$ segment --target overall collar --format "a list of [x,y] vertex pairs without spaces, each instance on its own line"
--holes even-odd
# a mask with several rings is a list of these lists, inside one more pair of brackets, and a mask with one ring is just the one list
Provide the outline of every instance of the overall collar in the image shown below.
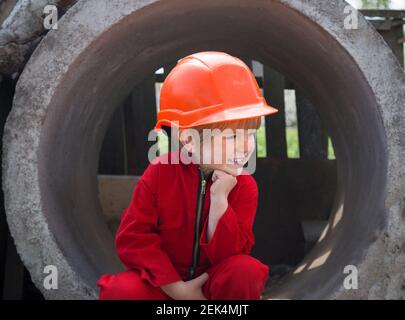
[[[200,174],[199,172],[201,169],[200,164],[197,163],[191,158],[187,155],[181,150],[179,151],[173,151],[175,152],[177,157],[179,157],[179,163],[184,166],[188,166],[190,168],[194,171],[197,171],[198,174]],[[206,177],[205,175],[205,180],[210,180],[212,176],[213,172],[212,170]]]

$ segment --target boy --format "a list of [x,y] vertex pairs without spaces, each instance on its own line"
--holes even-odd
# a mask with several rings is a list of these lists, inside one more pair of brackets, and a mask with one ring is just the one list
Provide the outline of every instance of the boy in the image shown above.
[[167,77],[162,87],[158,119],[155,129],[165,125],[180,129],[181,150],[169,152],[154,159],[139,180],[134,190],[131,204],[124,210],[116,238],[117,253],[128,270],[115,275],[104,274],[97,283],[100,288],[100,299],[210,299],[260,299],[270,268],[249,254],[254,243],[252,228],[257,207],[258,191],[256,181],[242,169],[255,148],[254,132],[260,125],[261,116],[274,113],[278,110],[266,104],[254,77],[249,68],[239,59],[222,52],[209,51],[194,54],[181,59]]

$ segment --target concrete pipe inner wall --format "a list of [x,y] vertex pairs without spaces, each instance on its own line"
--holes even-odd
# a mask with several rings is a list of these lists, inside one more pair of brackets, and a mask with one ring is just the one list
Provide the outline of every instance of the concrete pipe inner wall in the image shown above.
[[[273,288],[265,298],[298,298],[386,297],[389,293],[402,294],[396,286],[397,279],[386,279],[385,272],[400,275],[403,251],[386,251],[391,245],[403,242],[404,225],[402,216],[404,187],[399,183],[404,172],[400,160],[404,153],[403,142],[404,130],[400,125],[403,116],[405,77],[395,57],[379,35],[364,18],[360,16],[358,29],[344,29],[346,3],[342,1],[293,1],[234,0],[221,3],[215,0],[195,1],[182,0],[158,1],[87,0],[79,2],[62,17],[57,30],[50,31],[34,52],[18,82],[13,107],[5,127],[3,158],[3,186],[8,222],[18,250],[36,285],[48,299],[97,299],[96,281],[101,274],[118,272],[123,268],[116,255],[113,236],[102,217],[97,188],[98,158],[102,142],[113,112],[136,84],[162,66],[194,52],[212,50],[251,57],[283,73],[305,92],[315,105],[332,138],[337,158],[339,189],[329,225],[317,245],[297,268],[278,286]],[[345,265],[355,265],[359,270],[359,289],[348,292],[343,287]],[[58,272],[58,290],[46,290],[43,285],[45,265],[56,265]]]

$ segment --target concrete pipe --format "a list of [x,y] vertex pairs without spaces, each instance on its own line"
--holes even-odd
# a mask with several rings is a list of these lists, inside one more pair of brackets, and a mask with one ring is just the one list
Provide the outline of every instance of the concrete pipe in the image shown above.
[[[404,251],[404,165],[404,134],[405,76],[396,59],[381,37],[363,17],[359,16],[358,29],[344,29],[346,3],[342,1],[261,0],[203,1],[176,0],[170,1],[135,0],[81,0],[62,17],[57,30],[50,31],[34,52],[18,82],[13,107],[5,128],[3,158],[3,186],[8,222],[18,250],[36,285],[48,299],[89,299],[97,297],[96,281],[102,273],[119,271],[122,267],[115,253],[112,236],[103,220],[97,193],[97,164],[102,141],[114,109],[138,82],[161,66],[193,52],[208,50],[217,50],[254,58],[279,71],[295,82],[312,100],[332,137],[338,162],[339,189],[329,225],[316,246],[298,267],[264,298],[403,298]],[[57,290],[46,290],[43,285],[45,265],[57,266],[59,278]],[[346,290],[343,285],[346,265],[354,265],[358,271],[359,281],[357,290]]]

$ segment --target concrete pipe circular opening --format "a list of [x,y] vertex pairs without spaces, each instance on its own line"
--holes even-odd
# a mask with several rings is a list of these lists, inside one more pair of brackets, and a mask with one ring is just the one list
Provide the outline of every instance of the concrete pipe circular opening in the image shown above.
[[[322,2],[282,1],[252,1],[234,0],[221,3],[214,1],[146,1],[88,0],[78,2],[59,22],[59,29],[49,32],[33,54],[18,82],[13,108],[5,127],[3,169],[3,185],[8,222],[18,250],[36,285],[47,298],[97,298],[96,282],[101,273],[120,271],[121,265],[115,253],[113,237],[102,216],[97,191],[97,167],[100,148],[114,109],[138,82],[162,65],[194,52],[209,50],[225,51],[231,54],[249,56],[270,66],[292,79],[313,101],[333,140],[338,166],[338,192],[328,228],[318,243],[301,264],[264,298],[330,298],[343,296],[344,265],[355,265],[367,271],[374,260],[370,259],[370,251],[384,229],[393,207],[397,208],[401,193],[399,181],[392,176],[401,171],[397,137],[400,133],[394,117],[405,102],[403,73],[395,58],[376,31],[360,16],[358,30],[343,29],[345,1]],[[58,267],[59,290],[47,290],[43,288],[44,268],[47,264]]]

